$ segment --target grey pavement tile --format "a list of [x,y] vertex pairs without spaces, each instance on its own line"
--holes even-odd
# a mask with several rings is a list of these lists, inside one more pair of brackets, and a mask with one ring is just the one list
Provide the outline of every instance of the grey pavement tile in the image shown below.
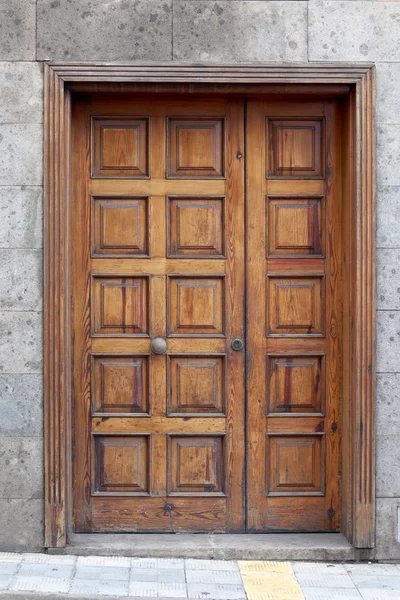
[[19,570],[18,575],[26,577],[52,577],[65,579],[66,578],[71,578],[73,574],[74,570],[73,565],[63,565],[40,563],[22,563]]
[[352,574],[351,577],[354,582],[359,589],[366,588],[374,589],[385,588],[399,590],[398,594],[400,598],[400,576],[394,576],[393,574],[381,575],[374,574],[370,575],[365,574],[363,575]]
[[41,553],[25,553],[20,555],[24,563],[28,563],[54,565],[74,565],[77,561],[77,557],[72,555],[53,555]]
[[347,572],[345,564],[329,563],[324,563],[296,562],[292,562],[291,565],[293,569],[294,573],[308,573],[317,574],[321,573],[336,574],[346,574]]
[[361,596],[357,589],[341,588],[343,589],[324,589],[308,588],[302,587],[301,589],[303,593],[306,600],[353,600],[358,598],[360,600]]
[[348,574],[329,574],[325,573],[316,573],[312,574],[300,573],[296,573],[296,577],[300,585],[305,587],[312,588],[318,587],[323,588],[354,588],[354,583]]
[[199,599],[205,598],[217,600],[247,600],[243,585],[214,584],[200,583],[188,583],[187,586],[188,594],[188,598]]
[[140,569],[136,568],[131,568],[130,575],[131,581],[144,582],[160,582],[166,583],[170,582],[179,583],[185,583],[185,573],[183,569],[170,569],[162,568],[164,569],[144,568]]
[[190,570],[186,569],[186,579],[188,583],[197,583],[238,584],[242,583],[241,575],[237,572],[227,571],[219,571],[197,570]]
[[236,561],[211,560],[197,559],[186,559],[185,564],[186,570],[200,570],[223,571],[235,571],[239,572],[239,568]]
[[0,572],[0,590],[7,590],[12,582],[13,576],[12,574],[8,574],[6,573]]
[[0,562],[10,562],[8,561],[14,562],[18,562],[22,561],[24,555],[22,553],[12,552],[0,552]]
[[157,587],[157,591],[158,597],[169,597],[174,599],[177,598],[187,598],[187,594],[186,583],[159,582]]
[[117,596],[128,596],[128,581],[102,581],[86,580],[74,579],[70,590],[70,594],[86,594],[110,596],[114,595]]
[[174,558],[157,558],[157,568],[160,569],[184,569],[184,559]]
[[84,580],[107,581],[121,581],[128,580],[130,569],[127,567],[105,566],[84,566],[80,565],[76,567],[75,579]]
[[77,567],[84,566],[90,566],[121,567],[131,567],[131,560],[129,557],[111,556],[79,556],[76,561]]
[[[400,565],[395,564],[375,563],[355,563],[353,564],[346,564],[345,566],[348,573],[352,575],[368,575],[366,576],[375,575],[396,575],[400,576]],[[399,382],[400,385],[400,379]]]
[[135,582],[129,581],[129,596],[138,597],[158,597],[158,582]]
[[20,567],[21,563],[21,561],[10,561],[6,562],[0,562],[0,574],[1,576],[6,575],[13,575],[17,572]]
[[379,589],[361,589],[360,592],[363,600],[399,600],[400,596],[397,590]]
[[67,593],[70,585],[70,578],[39,577],[41,576],[35,576],[31,577],[16,575],[8,589],[15,591],[30,591],[46,593]]
[[130,569],[130,580],[138,582],[151,582],[155,583],[159,580],[157,578],[158,574],[158,570],[155,568],[134,568],[136,567]]

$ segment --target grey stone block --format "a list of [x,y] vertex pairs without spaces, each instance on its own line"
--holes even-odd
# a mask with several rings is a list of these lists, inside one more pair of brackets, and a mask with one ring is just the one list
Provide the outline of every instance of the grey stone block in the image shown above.
[[0,313],[0,373],[38,373],[42,372],[42,354],[43,350],[42,331],[42,314],[35,312],[16,312],[6,311]]
[[90,4],[77,0],[62,1],[58,0],[38,0],[38,17],[37,50],[39,60],[73,60],[88,61],[95,60],[118,61],[149,60],[170,60],[172,52],[172,0],[136,2],[129,0],[112,0],[108,2],[93,0]]
[[43,436],[43,389],[42,376],[35,374],[5,374],[0,376],[0,435],[9,436]]
[[44,542],[43,537],[44,508],[42,499],[0,499],[0,550],[20,552],[25,551],[38,552],[43,549]]
[[377,247],[396,248],[400,248],[400,185],[398,186],[382,186],[377,188]]
[[13,123],[43,123],[43,85],[42,66],[40,63],[28,62],[0,62],[0,113],[2,122]]
[[376,493],[378,497],[400,497],[400,447],[398,435],[378,435],[376,441]]
[[42,250],[36,249],[32,250],[24,249],[0,249],[0,310],[28,310],[38,311],[42,310]]
[[384,310],[400,310],[400,249],[383,249],[377,251],[377,308]]
[[0,248],[41,248],[43,244],[43,219],[42,188],[33,186],[0,186]]
[[42,438],[34,437],[12,437],[0,436],[0,496],[3,498],[16,498],[20,499],[39,498],[43,498],[43,442]]
[[376,539],[375,558],[378,560],[396,560],[400,559],[400,546],[397,535],[398,519],[398,509],[400,506],[400,498],[377,498],[376,503]]
[[42,185],[43,161],[43,152],[42,125],[38,124],[0,124],[0,180],[3,185]]
[[376,117],[378,123],[400,123],[400,118],[399,110],[400,102],[400,63],[378,63],[376,66]]
[[223,0],[216,2],[183,0],[174,2],[174,59],[183,61],[216,62],[227,62],[287,61],[307,61],[307,2],[277,1],[273,2],[257,1],[240,2],[228,0]]
[[31,61],[35,60],[36,11],[36,0],[1,0],[0,5],[0,60],[17,61]]
[[377,182],[381,185],[400,185],[400,124],[382,124],[377,126]]
[[376,427],[377,435],[397,435],[400,439],[400,373],[384,373],[376,375]]
[[396,311],[377,311],[376,322],[376,335],[377,339],[376,352],[376,368],[377,372],[399,372],[400,364],[400,312]]
[[400,39],[398,33],[400,22],[400,3],[382,1],[378,2],[360,1],[339,2],[334,0],[309,0],[309,60],[314,61],[396,61],[400,60]]

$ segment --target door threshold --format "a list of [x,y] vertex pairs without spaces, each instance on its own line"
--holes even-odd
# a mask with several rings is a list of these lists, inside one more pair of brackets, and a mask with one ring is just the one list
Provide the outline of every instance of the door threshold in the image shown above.
[[48,554],[58,554],[116,556],[211,559],[226,560],[262,560],[341,561],[365,560],[371,557],[373,550],[362,550],[354,548],[343,535],[335,533],[275,533],[271,534],[73,534],[69,536],[69,542],[65,548],[48,548]]

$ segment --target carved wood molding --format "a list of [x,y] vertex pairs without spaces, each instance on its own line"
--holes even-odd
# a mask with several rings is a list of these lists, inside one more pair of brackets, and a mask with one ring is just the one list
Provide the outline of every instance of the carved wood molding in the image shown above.
[[279,93],[289,92],[295,86],[303,91],[309,87],[311,93],[321,93],[321,89],[339,92],[348,89],[353,96],[354,114],[354,129],[352,143],[354,184],[351,195],[351,245],[349,249],[350,291],[349,342],[350,346],[348,422],[346,428],[349,453],[349,466],[347,483],[344,532],[356,548],[371,548],[374,544],[375,516],[374,423],[375,272],[375,227],[374,194],[375,185],[374,68],[372,64],[358,65],[334,64],[209,66],[165,64],[97,65],[81,63],[45,64],[45,107],[44,234],[44,363],[45,437],[45,546],[61,547],[67,544],[67,528],[71,506],[69,491],[71,444],[70,430],[71,374],[70,277],[70,217],[69,210],[70,136],[70,90],[101,91],[107,87],[113,91],[132,90],[136,84],[148,84],[148,90],[163,91],[173,84],[178,84],[182,93],[194,91],[196,84],[207,84],[207,93],[218,89],[243,91],[251,85],[259,91],[279,84]]

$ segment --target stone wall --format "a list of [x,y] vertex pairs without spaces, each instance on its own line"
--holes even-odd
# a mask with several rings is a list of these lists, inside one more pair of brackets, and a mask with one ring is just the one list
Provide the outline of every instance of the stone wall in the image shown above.
[[165,61],[230,63],[247,62],[339,62],[374,61],[377,66],[377,186],[377,258],[378,262],[377,323],[377,558],[400,559],[400,546],[397,542],[397,510],[400,505],[400,73],[400,2],[369,0],[250,1],[240,0],[89,0],[0,0],[0,424],[0,548],[10,550],[39,550],[43,543],[42,366],[42,104],[42,60],[81,61]]

